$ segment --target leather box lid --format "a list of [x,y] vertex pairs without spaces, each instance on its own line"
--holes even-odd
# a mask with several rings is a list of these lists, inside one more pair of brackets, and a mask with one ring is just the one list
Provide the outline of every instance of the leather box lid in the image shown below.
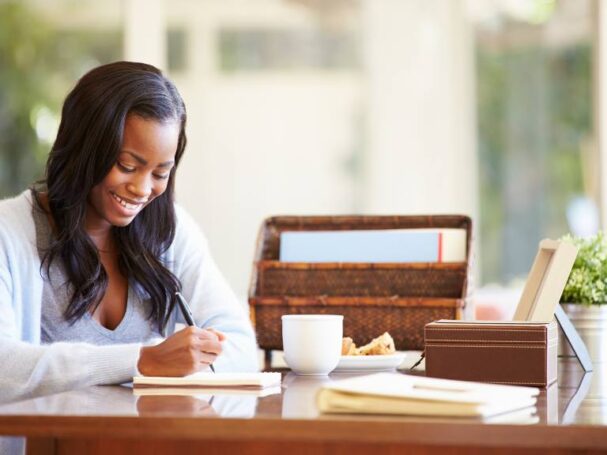
[[455,343],[459,342],[474,343],[502,343],[506,344],[535,343],[551,345],[556,343],[557,335],[557,325],[555,321],[543,323],[518,321],[506,322],[467,321],[441,320],[426,324],[424,334],[426,343]]

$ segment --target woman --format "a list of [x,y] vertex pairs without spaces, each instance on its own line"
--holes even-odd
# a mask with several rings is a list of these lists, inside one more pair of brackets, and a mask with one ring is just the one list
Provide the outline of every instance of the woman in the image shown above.
[[[206,241],[191,218],[173,202],[175,171],[186,145],[186,113],[184,104],[174,85],[152,66],[138,63],[118,62],[96,68],[83,76],[65,100],[58,135],[48,158],[45,180],[13,199],[0,201],[0,397],[10,399],[56,392],[82,386],[128,382],[134,374],[180,376],[202,370],[212,363],[218,371],[256,371],[258,362],[254,336],[245,310],[237,301],[210,256]],[[198,326],[175,331],[175,322],[183,322],[174,297],[179,290],[190,303]]]

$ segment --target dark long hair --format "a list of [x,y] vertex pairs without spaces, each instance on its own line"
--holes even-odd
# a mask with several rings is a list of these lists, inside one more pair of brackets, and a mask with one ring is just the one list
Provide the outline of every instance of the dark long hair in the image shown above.
[[[171,171],[165,192],[151,201],[126,227],[112,227],[112,234],[120,255],[119,264],[121,272],[139,287],[143,295],[151,301],[150,317],[163,333],[175,303],[175,292],[180,289],[180,282],[165,266],[161,258],[174,239],[176,222],[173,203],[175,169],[181,158],[186,144],[186,112],[184,103],[175,86],[156,68],[147,64],[128,62],[118,62],[98,67],[84,75],[69,94],[64,102],[58,134],[47,161],[44,184],[48,195],[49,206],[56,230],[56,238],[51,244],[43,259],[48,274],[51,264],[56,258],[60,259],[74,291],[65,313],[66,320],[73,322],[98,306],[105,293],[108,283],[108,276],[100,261],[98,250],[84,229],[88,195],[92,188],[101,182],[116,163],[122,143],[125,120],[131,114],[162,122],[179,121],[180,129],[174,167]],[[35,190],[36,199],[41,200]]]

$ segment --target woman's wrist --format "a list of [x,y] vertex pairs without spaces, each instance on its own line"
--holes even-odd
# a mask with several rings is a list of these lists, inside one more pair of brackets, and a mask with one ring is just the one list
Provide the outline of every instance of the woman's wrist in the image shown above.
[[152,361],[153,355],[153,346],[141,346],[139,358],[137,364],[137,368],[138,372],[142,375],[150,375],[153,371],[153,359]]

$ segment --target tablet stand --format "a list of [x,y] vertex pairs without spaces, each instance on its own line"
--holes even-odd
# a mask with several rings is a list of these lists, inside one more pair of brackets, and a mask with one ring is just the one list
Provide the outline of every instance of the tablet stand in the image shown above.
[[583,376],[574,393],[565,406],[565,409],[562,415],[560,423],[566,425],[574,423],[576,414],[582,402],[590,390],[592,382],[593,372],[586,372]]
[[591,359],[587,349],[582,339],[566,314],[560,305],[557,305],[554,312],[555,317],[563,332],[568,343],[572,349],[585,372],[589,372],[593,371],[593,367]]

